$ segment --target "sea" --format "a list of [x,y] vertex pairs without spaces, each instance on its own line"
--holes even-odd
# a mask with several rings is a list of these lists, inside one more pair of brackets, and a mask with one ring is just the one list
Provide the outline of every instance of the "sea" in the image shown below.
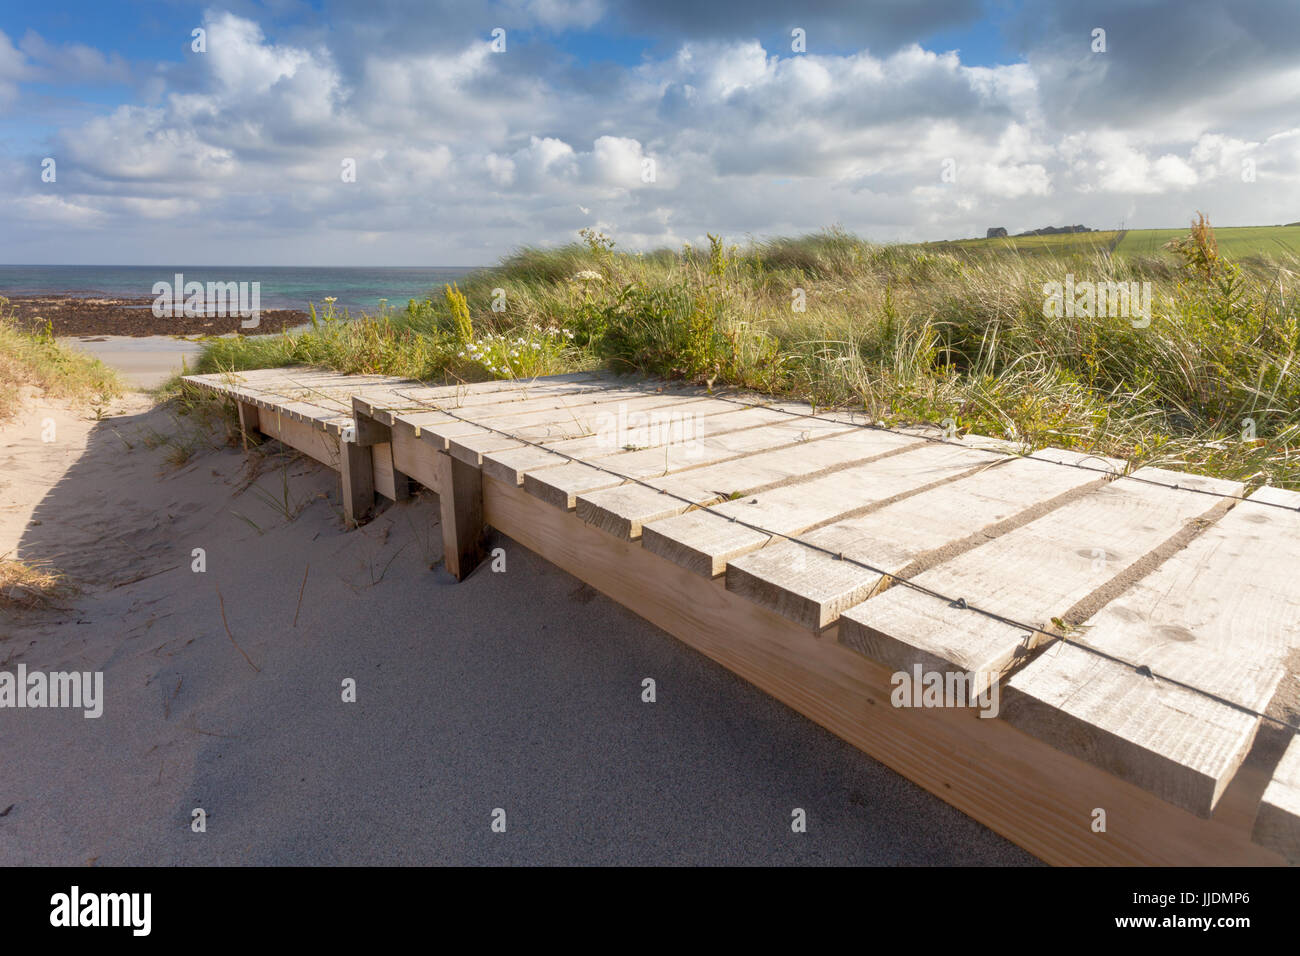
[[184,282],[260,282],[260,306],[265,309],[308,309],[309,302],[322,310],[326,297],[335,297],[335,309],[356,312],[374,312],[385,298],[390,308],[404,308],[409,299],[421,300],[431,293],[441,295],[443,284],[459,280],[476,270],[472,267],[290,267],[150,266],[0,265],[0,296],[54,294],[87,297],[153,297],[153,284],[162,281],[174,283],[177,272],[184,276]]

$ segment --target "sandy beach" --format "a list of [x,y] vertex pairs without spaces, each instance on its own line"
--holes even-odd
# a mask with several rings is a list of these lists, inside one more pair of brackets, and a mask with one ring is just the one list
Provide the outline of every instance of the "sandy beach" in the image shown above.
[[[103,421],[32,395],[24,412],[0,431],[0,552],[54,565],[79,589],[46,609],[0,611],[0,669],[100,671],[104,676],[104,709],[98,720],[69,709],[26,709],[5,713],[0,802],[0,864],[197,864],[1032,863],[1029,855],[506,538],[507,572],[482,567],[460,586],[441,569],[436,499],[427,494],[390,506],[358,531],[343,529],[337,475],[270,442],[250,462],[217,431],[193,439],[194,426],[135,393],[112,405]],[[180,468],[167,463],[180,440],[195,452]],[[641,679],[658,681],[658,702],[641,702]],[[808,811],[808,833],[790,832],[795,807]],[[491,832],[495,809],[506,810],[507,833]],[[207,832],[191,832],[194,809],[206,812]],[[341,687],[355,679],[356,703],[344,703]],[[204,549],[205,571],[194,571],[194,549]],[[40,440],[52,420],[57,440]]]
[[160,385],[172,376],[190,368],[203,350],[198,342],[176,337],[158,335],[148,336],[85,335],[74,337],[58,337],[58,342],[73,349],[94,356],[115,369],[126,383],[137,388],[151,388]]

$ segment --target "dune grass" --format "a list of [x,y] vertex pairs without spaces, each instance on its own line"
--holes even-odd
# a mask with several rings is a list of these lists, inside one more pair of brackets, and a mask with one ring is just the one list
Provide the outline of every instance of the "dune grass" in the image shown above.
[[47,562],[29,563],[11,558],[7,555],[0,555],[0,608],[10,610],[23,609],[28,610],[49,608],[58,599],[74,593],[75,589],[66,579],[62,573],[50,567]]
[[[839,230],[730,248],[715,238],[709,248],[622,254],[607,237],[585,230],[582,242],[556,249],[524,249],[446,292],[439,290],[403,309],[344,323],[329,312],[303,335],[221,340],[210,344],[199,363],[201,372],[306,362],[343,371],[394,374],[438,382],[554,373],[601,364],[611,369],[751,388],[827,406],[859,407],[887,425],[926,421],[1019,441],[1026,449],[1053,445],[1243,480],[1300,487],[1300,382],[1295,373],[1300,317],[1295,295],[1300,259],[1284,254],[1235,263],[1218,254],[1213,231],[1204,221],[1183,241],[1154,256],[1115,258],[1097,247],[1041,243],[1029,254],[996,242],[970,248],[874,245]],[[1125,316],[1065,317],[1045,308],[1045,284],[1064,282],[1068,273],[1078,281],[1151,283],[1150,324]]]
[[62,346],[56,341],[48,324],[43,331],[31,332],[20,328],[15,321],[7,300],[0,296],[0,421],[9,420],[19,409],[22,386],[29,385],[40,389],[46,396],[67,399],[80,403],[103,405],[122,393],[122,384],[114,372],[98,360]]

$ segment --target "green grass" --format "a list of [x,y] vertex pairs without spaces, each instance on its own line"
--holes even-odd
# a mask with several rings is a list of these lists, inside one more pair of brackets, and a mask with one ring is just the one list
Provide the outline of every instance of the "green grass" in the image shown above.
[[65,347],[56,341],[49,327],[40,332],[31,332],[17,326],[7,300],[0,296],[0,421],[9,420],[19,409],[22,386],[35,386],[48,397],[65,399],[87,405],[102,406],[122,394],[122,384],[114,372],[98,360]]
[[[584,242],[556,249],[524,249],[461,283],[470,317],[468,331],[456,298],[438,290],[406,309],[345,324],[328,315],[302,336],[220,340],[209,345],[199,365],[203,371],[305,362],[345,371],[396,374],[437,381],[551,373],[600,364],[616,370],[750,388],[830,406],[858,407],[886,424],[952,419],[962,432],[1014,437],[1026,447],[1063,447],[1244,480],[1300,487],[1300,380],[1295,373],[1300,324],[1295,288],[1300,259],[1283,254],[1235,264],[1214,255],[1208,232],[1181,252],[1113,257],[1100,247],[1115,235],[1074,234],[1023,241],[880,246],[836,231],[736,246],[622,254],[605,238],[588,233]],[[1151,324],[1137,328],[1129,318],[1051,317],[1044,308],[1044,284],[1063,281],[1069,272],[1079,280],[1151,282]]]
[[[920,248],[933,252],[944,251],[998,256],[1013,255],[1058,257],[1076,255],[1090,255],[1110,251],[1122,258],[1153,257],[1173,260],[1175,255],[1165,248],[1169,242],[1187,234],[1187,229],[1144,229],[1125,231],[1118,244],[1111,248],[1121,234],[1117,231],[1102,231],[1053,235],[961,240],[920,244]],[[1280,226],[1224,227],[1215,230],[1220,252],[1233,259],[1266,256],[1300,256],[1300,226]]]
[[[1219,250],[1224,255],[1234,259],[1262,256],[1300,256],[1300,226],[1267,226],[1263,227],[1229,227],[1215,229]],[[1133,230],[1128,232],[1117,248],[1116,254],[1123,257],[1168,255],[1164,247],[1167,243],[1187,234],[1185,229],[1167,229],[1163,230]]]

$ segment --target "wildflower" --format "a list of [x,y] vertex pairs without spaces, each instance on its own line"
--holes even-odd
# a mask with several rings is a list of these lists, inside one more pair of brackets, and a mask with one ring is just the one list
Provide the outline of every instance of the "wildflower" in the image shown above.
[[602,281],[603,277],[600,273],[593,270],[582,270],[575,274],[572,280],[583,282],[598,281]]

